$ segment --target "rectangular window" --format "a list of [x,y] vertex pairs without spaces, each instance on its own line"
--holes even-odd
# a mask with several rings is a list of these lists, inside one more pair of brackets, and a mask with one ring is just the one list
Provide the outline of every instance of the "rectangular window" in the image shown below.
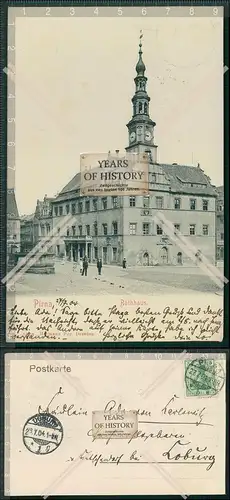
[[174,234],[177,234],[177,232],[180,232],[180,224],[174,224]]
[[93,199],[93,209],[96,211],[98,207],[98,200],[97,199]]
[[115,220],[112,224],[112,231],[113,235],[117,235],[118,233],[118,224]]
[[82,225],[80,225],[78,226],[79,234],[81,237],[82,235]]
[[76,227],[74,226],[72,226],[72,235],[75,236],[76,234]]
[[159,225],[156,226],[157,235],[162,235],[163,233],[162,227]]
[[43,225],[41,225],[41,236],[45,236],[45,226]]
[[136,235],[137,227],[137,223],[130,223],[129,226],[129,234],[132,235]]
[[118,206],[118,197],[117,196],[113,196],[112,199],[112,206],[113,208],[117,208]]
[[70,210],[69,204],[66,204],[66,214],[69,214],[69,210]]
[[196,210],[196,199],[190,199],[190,210]]
[[143,207],[145,208],[149,208],[150,204],[150,200],[149,196],[143,196]]
[[222,240],[224,240],[224,233],[221,233],[220,238]]
[[94,259],[97,259],[98,257],[98,247],[95,246],[94,249]]
[[208,236],[209,232],[209,228],[208,225],[204,224],[206,225],[203,225],[203,235]]
[[58,216],[58,208],[56,205],[54,208],[54,212],[55,216]]
[[113,247],[112,251],[112,255],[113,261],[115,261],[116,263],[117,259],[117,248],[115,247]]
[[143,223],[143,229],[142,231],[143,235],[149,235],[150,229],[150,224],[148,223]]
[[63,207],[61,206],[59,206],[59,215],[62,216],[63,214]]
[[107,235],[108,233],[108,227],[106,223],[105,223],[103,224],[102,225],[103,235]]
[[190,224],[189,229],[189,234],[191,235],[195,235],[195,224]]
[[83,204],[84,203],[80,202],[78,204],[79,213],[82,213],[83,209]]
[[161,209],[163,208],[163,197],[157,196],[156,197],[156,208]]
[[102,199],[102,206],[103,210],[107,209],[107,197],[103,198]]
[[154,173],[151,174],[151,179],[153,183],[156,183],[156,174]]
[[176,209],[180,209],[181,207],[181,199],[179,198],[175,198],[174,201],[174,208]]
[[71,206],[71,211],[73,215],[76,213],[76,205],[74,202]]
[[136,197],[135,196],[131,196],[129,199],[129,206],[131,207],[135,207],[136,205]]
[[208,211],[208,200],[203,199],[203,211]]
[[90,236],[90,225],[86,225],[86,235],[89,236]]
[[97,236],[98,234],[98,226],[96,222],[95,222],[93,226],[94,228],[94,235]]
[[85,208],[86,212],[89,212],[90,210],[90,202],[88,199],[85,203]]

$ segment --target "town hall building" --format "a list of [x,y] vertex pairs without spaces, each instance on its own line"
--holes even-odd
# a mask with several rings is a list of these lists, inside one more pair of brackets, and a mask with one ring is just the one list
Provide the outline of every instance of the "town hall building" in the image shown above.
[[87,255],[90,262],[94,262],[98,258],[102,258],[104,264],[121,264],[124,257],[129,265],[164,265],[169,264],[182,265],[189,262],[190,258],[181,249],[176,242],[165,234],[162,225],[155,220],[155,215],[160,212],[164,214],[165,218],[173,224],[175,232],[179,231],[199,252],[207,257],[211,262],[215,263],[215,234],[216,192],[209,178],[199,166],[191,166],[174,164],[159,164],[157,160],[157,146],[154,139],[154,131],[156,123],[150,118],[150,98],[147,92],[147,78],[145,74],[146,69],[142,57],[142,44],[140,39],[139,50],[139,58],[136,66],[135,93],[132,99],[132,119],[127,123],[128,133],[128,145],[125,149],[127,153],[147,152],[149,160],[149,196],[120,196],[84,197],[80,195],[80,186],[81,174],[79,173],[65,186],[56,198],[52,200],[53,227],[59,223],[62,217],[72,213],[73,221],[69,227],[59,233],[59,239],[55,244],[55,251],[57,256],[65,256],[70,260],[78,261],[80,257]]

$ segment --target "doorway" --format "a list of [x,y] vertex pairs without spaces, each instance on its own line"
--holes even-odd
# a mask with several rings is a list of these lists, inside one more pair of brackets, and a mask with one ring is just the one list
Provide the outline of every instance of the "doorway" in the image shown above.
[[77,262],[78,258],[78,251],[77,244],[73,243],[73,261],[76,262]]
[[107,264],[107,247],[103,247],[103,264]]
[[177,263],[180,265],[182,265],[183,261],[182,263],[182,253],[180,252],[178,252],[177,257]]
[[148,252],[145,252],[143,256],[143,265],[145,266],[149,266],[149,256]]
[[168,264],[168,251],[167,247],[163,247],[161,250],[160,255],[160,260],[161,264],[166,265],[164,264]]

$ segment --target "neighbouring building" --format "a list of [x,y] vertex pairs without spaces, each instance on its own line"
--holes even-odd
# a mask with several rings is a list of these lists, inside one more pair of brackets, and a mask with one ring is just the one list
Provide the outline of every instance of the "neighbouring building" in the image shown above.
[[133,111],[132,117],[127,125],[129,142],[125,152],[147,152],[149,157],[149,196],[132,196],[84,197],[80,196],[80,173],[76,175],[62,190],[52,202],[53,210],[53,222],[54,226],[60,223],[65,215],[72,215],[69,226],[59,231],[60,237],[56,244],[56,255],[65,256],[71,260],[76,260],[86,254],[90,261],[95,261],[98,257],[102,258],[104,263],[121,264],[123,257],[127,259],[128,265],[143,265],[172,264],[179,265],[192,262],[185,252],[165,234],[164,227],[154,219],[159,210],[174,226],[175,233],[179,231],[185,238],[187,243],[208,258],[211,262],[215,263],[215,246],[216,192],[209,178],[199,166],[192,166],[173,164],[159,164],[157,160],[157,146],[154,140],[154,134],[155,122],[151,119],[149,111],[150,98],[147,92],[147,78],[144,73],[146,69],[142,57],[142,45],[140,41],[139,58],[136,66],[135,93],[132,99]]
[[23,215],[21,218],[20,228],[21,248],[20,250],[22,254],[26,254],[30,251],[31,251],[35,244],[34,239],[34,214],[30,214],[32,215]]
[[[50,236],[52,228],[53,221],[52,214],[52,204],[53,198],[48,198],[46,194],[43,200],[37,200],[36,208],[34,213],[30,215],[26,215],[21,217],[21,253],[27,253],[37,244],[42,240]],[[53,251],[52,247],[48,250],[51,252]]]
[[[35,211],[33,224],[34,228],[34,240],[35,244],[44,239],[50,236],[52,228],[53,223],[52,210],[52,202],[54,198],[47,197],[47,195],[45,195],[43,200],[37,200],[37,203]],[[52,251],[52,246],[49,250]]]
[[220,261],[224,260],[224,188],[225,187],[221,186],[216,188],[217,193],[216,210],[216,259]]
[[7,255],[8,261],[11,255],[20,252],[20,219],[16,201],[14,189],[8,189],[7,192]]

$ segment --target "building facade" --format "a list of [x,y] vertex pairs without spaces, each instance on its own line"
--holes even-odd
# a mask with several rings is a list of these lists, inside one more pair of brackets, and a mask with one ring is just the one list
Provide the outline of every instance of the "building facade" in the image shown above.
[[151,119],[149,110],[150,98],[147,92],[147,78],[145,74],[146,69],[142,57],[142,45],[140,41],[139,50],[139,58],[136,66],[135,93],[132,99],[133,112],[131,120],[127,123],[129,142],[125,152],[132,153],[147,152],[149,160],[149,196],[132,196],[84,197],[80,196],[80,173],[75,176],[52,202],[53,210],[53,226],[58,225],[65,216],[71,216],[69,226],[59,230],[59,239],[56,245],[56,255],[65,256],[70,260],[77,260],[86,254],[92,263],[100,256],[105,264],[121,264],[125,256],[129,265],[164,265],[169,264],[182,265],[191,261],[186,252],[182,251],[179,245],[165,233],[164,229],[157,219],[159,212],[173,225],[175,232],[181,233],[188,244],[201,254],[205,255],[211,262],[215,263],[215,232],[216,192],[211,183],[209,178],[200,167],[174,164],[167,165],[157,163],[157,146],[154,139],[155,122]]
[[[53,225],[52,208],[52,202],[54,198],[51,198],[45,195],[43,200],[37,200],[37,204],[35,210],[33,223],[33,227],[34,243],[36,244],[40,241],[44,239],[49,237],[51,233]],[[51,246],[50,251],[53,250]]]
[[224,259],[224,188],[225,187],[221,186],[216,188],[217,193],[216,212],[216,257],[218,261],[223,261]]
[[[49,237],[51,233],[53,225],[52,208],[52,204],[53,198],[49,198],[46,194],[43,200],[37,200],[35,211],[33,214],[24,216],[21,217],[21,253],[28,253],[35,246],[41,241]],[[52,247],[48,250],[52,253],[54,251]]]
[[32,215],[25,215],[21,217],[20,226],[21,250],[20,248],[20,250],[22,254],[27,254],[35,246],[34,237],[34,214],[30,214]]
[[8,260],[14,254],[20,252],[20,219],[16,201],[14,189],[8,189],[7,192],[7,254]]

